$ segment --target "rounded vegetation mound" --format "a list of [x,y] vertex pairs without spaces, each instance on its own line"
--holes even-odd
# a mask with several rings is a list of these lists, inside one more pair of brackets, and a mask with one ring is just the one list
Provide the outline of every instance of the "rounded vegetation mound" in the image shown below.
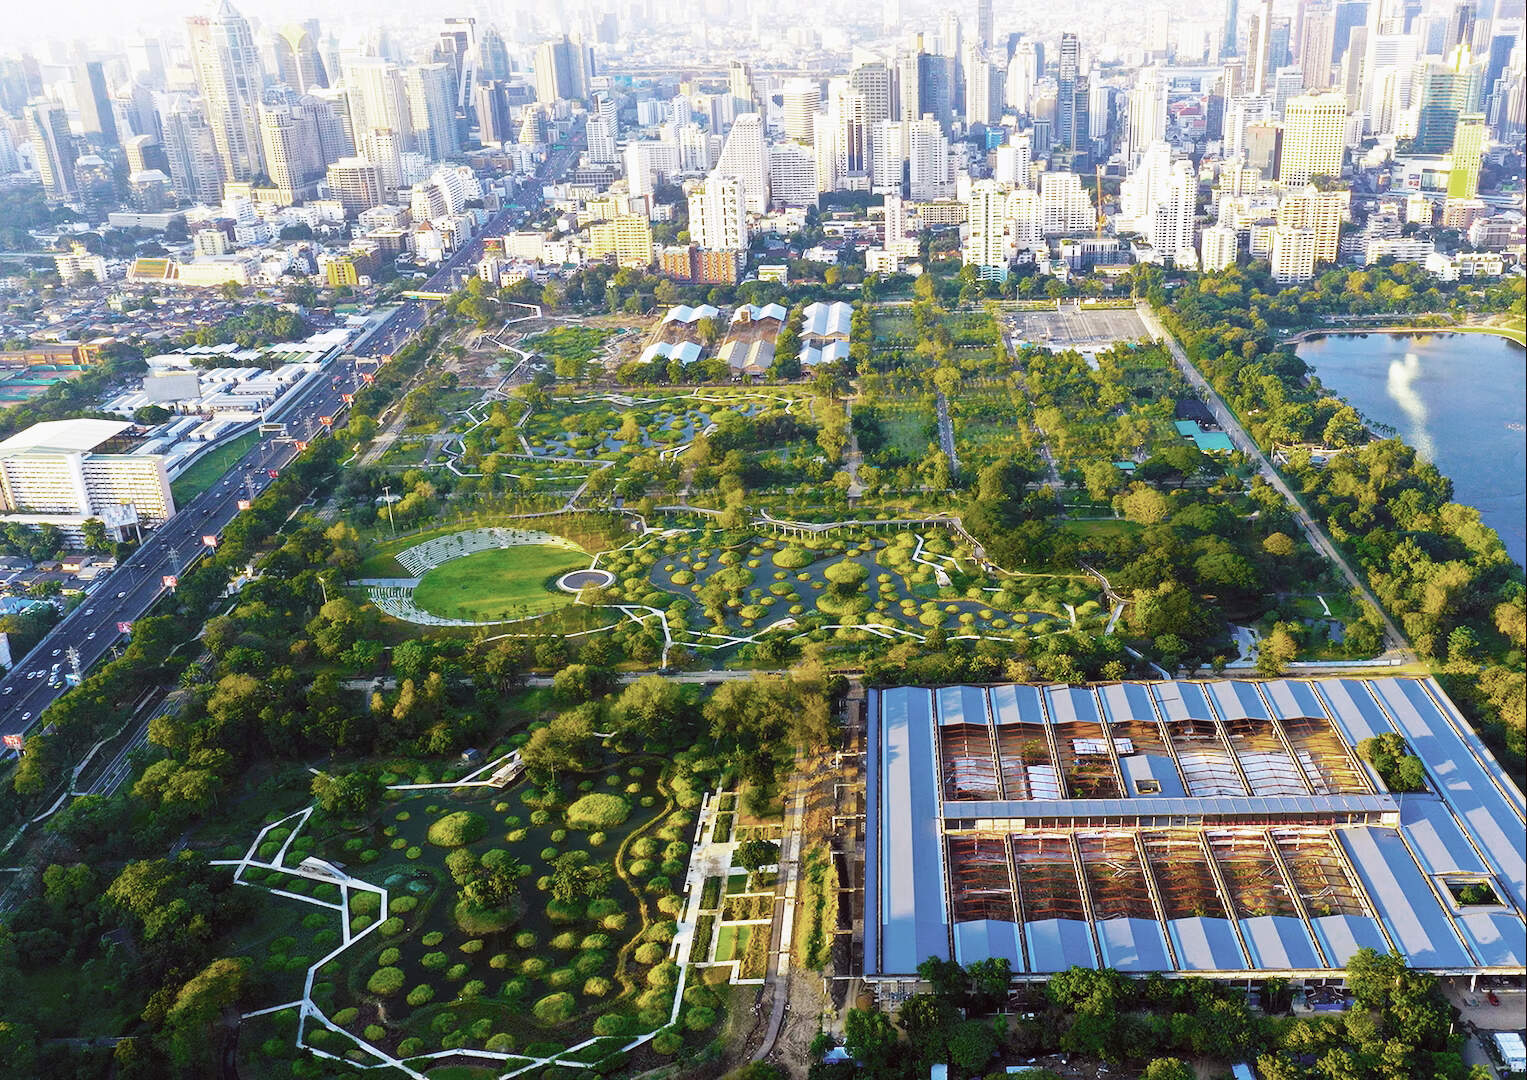
[[461,847],[482,838],[487,832],[487,822],[481,815],[467,811],[457,811],[441,818],[430,825],[426,836],[430,843],[442,847]]
[[589,830],[610,828],[622,824],[631,812],[631,803],[621,796],[602,793],[593,793],[583,796],[569,806],[566,812],[566,821],[570,827]]

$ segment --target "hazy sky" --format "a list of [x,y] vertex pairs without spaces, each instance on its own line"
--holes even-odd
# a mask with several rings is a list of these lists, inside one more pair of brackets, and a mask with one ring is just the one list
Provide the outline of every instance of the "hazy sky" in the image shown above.
[[[212,0],[0,0],[7,32],[0,40],[0,52],[12,44],[9,32],[14,29],[17,43],[25,45],[53,38],[68,39],[81,37],[104,46],[132,35],[173,30],[188,16],[212,10]],[[331,18],[356,17],[357,5],[328,0],[234,0],[235,7],[250,20],[279,24],[305,17]],[[375,15],[393,15],[403,5],[402,0],[368,0],[364,10]],[[429,12],[418,17],[432,19],[452,4],[430,5]],[[408,4],[417,15],[422,11],[420,3]]]

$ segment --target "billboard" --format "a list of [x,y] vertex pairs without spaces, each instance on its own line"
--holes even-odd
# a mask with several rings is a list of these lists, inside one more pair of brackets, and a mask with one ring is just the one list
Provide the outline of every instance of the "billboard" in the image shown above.
[[126,620],[116,622],[116,629],[119,634],[130,634],[133,622]]
[[7,734],[3,736],[4,747],[19,751],[24,748],[24,737],[19,734]]
[[162,583],[164,587],[172,589],[178,586],[178,576],[173,574],[162,576]]

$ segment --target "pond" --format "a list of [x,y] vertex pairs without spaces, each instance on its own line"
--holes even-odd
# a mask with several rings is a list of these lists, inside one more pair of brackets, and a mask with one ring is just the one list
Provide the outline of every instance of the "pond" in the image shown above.
[[1425,334],[1342,334],[1301,342],[1297,351],[1329,390],[1348,400],[1366,419],[1387,426],[1453,481],[1455,501],[1478,508],[1483,521],[1498,532],[1510,555],[1519,565],[1527,561],[1527,373],[1523,348],[1502,337],[1480,334],[1433,333]]

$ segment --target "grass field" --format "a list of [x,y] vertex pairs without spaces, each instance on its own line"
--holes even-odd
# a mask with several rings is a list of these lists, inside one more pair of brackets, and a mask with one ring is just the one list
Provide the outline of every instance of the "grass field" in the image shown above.
[[216,483],[230,467],[249,451],[259,437],[258,431],[251,431],[212,451],[194,464],[172,482],[171,487],[173,498],[177,506],[184,505]]
[[718,961],[727,961],[737,959],[746,951],[753,927],[749,925],[741,925],[723,924],[719,930],[714,958]]
[[457,618],[492,618],[542,610],[569,602],[573,597],[551,587],[551,580],[570,570],[587,567],[589,559],[576,551],[548,545],[527,545],[484,551],[450,561],[425,574],[414,593],[415,604],[432,613]]

